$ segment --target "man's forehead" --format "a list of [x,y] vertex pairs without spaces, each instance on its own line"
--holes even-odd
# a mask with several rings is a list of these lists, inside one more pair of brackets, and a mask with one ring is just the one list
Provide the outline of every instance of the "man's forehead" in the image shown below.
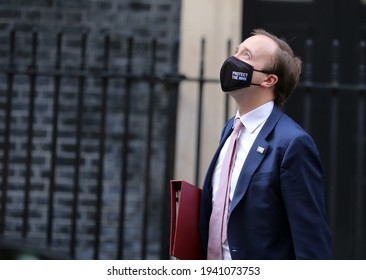
[[257,52],[274,53],[277,47],[277,43],[274,40],[267,36],[263,35],[254,35],[250,37],[249,37],[241,43],[241,46],[246,48],[250,50],[250,51],[254,53]]

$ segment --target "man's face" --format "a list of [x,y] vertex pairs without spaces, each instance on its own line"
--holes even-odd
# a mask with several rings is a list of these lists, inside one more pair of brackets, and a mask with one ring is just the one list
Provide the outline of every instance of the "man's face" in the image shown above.
[[273,58],[275,54],[277,48],[277,44],[270,38],[266,36],[262,35],[255,35],[248,38],[239,45],[236,52],[234,56],[239,59],[245,62],[254,66],[254,69],[265,70],[271,69],[273,65]]

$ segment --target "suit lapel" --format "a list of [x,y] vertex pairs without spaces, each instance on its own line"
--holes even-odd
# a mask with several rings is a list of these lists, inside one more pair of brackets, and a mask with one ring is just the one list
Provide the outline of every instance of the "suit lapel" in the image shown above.
[[269,144],[266,140],[268,134],[272,131],[275,126],[281,115],[280,109],[274,106],[273,110],[271,114],[262,128],[252,146],[249,152],[246,160],[239,176],[237,186],[230,207],[230,213],[234,209],[245,194],[247,190],[251,180],[255,172],[265,157],[266,152],[269,148]]

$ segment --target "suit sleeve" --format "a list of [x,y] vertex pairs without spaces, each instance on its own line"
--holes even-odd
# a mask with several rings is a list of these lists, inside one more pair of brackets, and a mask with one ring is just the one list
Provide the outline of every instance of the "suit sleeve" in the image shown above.
[[323,170],[319,154],[314,142],[310,136],[306,134],[302,135],[291,140],[285,152],[281,166],[280,183],[282,195],[286,210],[294,246],[296,259],[331,259],[331,242],[329,229],[326,221],[324,197]]

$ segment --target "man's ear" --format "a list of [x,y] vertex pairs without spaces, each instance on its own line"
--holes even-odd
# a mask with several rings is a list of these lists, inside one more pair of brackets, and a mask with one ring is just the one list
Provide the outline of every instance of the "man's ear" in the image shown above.
[[278,79],[277,75],[273,74],[269,74],[266,78],[261,84],[262,87],[264,87],[268,88],[273,86],[277,83]]

